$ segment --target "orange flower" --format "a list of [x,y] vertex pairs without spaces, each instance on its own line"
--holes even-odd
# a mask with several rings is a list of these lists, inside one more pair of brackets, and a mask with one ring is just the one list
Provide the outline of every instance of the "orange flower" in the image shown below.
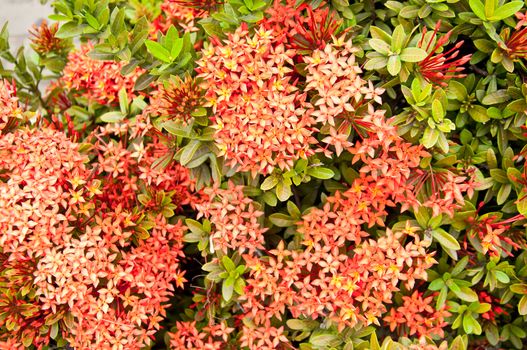
[[422,293],[416,291],[410,296],[403,296],[403,305],[396,308],[391,309],[389,315],[384,317],[384,321],[388,323],[391,331],[398,329],[399,333],[405,336],[409,336],[416,335],[420,337],[424,336],[427,337],[444,337],[444,332],[443,328],[449,323],[444,320],[451,315],[446,309],[446,304],[440,310],[436,310],[432,305],[434,297],[430,296],[424,298]]
[[255,202],[243,194],[243,186],[236,186],[230,181],[229,186],[226,190],[217,187],[205,189],[205,193],[209,198],[196,206],[199,212],[198,217],[204,217],[210,220],[213,225],[213,229],[211,233],[211,250],[218,249],[225,253],[230,249],[237,250],[241,253],[248,252],[251,254],[258,250],[264,249],[264,233],[267,229],[260,227],[259,218],[264,214],[257,209]]
[[5,80],[0,79],[0,133],[5,129],[7,129],[15,124],[17,120],[21,118],[22,110],[19,105],[18,99],[16,95],[16,86],[13,84],[11,84]]
[[293,167],[295,160],[315,154],[310,145],[318,142],[312,137],[314,121],[311,115],[312,107],[306,100],[306,94],[299,94],[290,75],[293,70],[292,58],[295,54],[295,50],[287,50],[283,44],[274,43],[275,34],[260,27],[252,38],[248,34],[247,26],[242,25],[221,44],[211,45],[203,51],[203,57],[197,62],[199,75],[204,81],[203,87],[206,91],[207,106],[212,107],[214,114],[211,119],[216,130],[215,139],[221,156],[225,157],[228,166],[237,167],[237,171],[250,171],[254,177],[258,173],[265,175],[273,172],[276,167],[286,171]]

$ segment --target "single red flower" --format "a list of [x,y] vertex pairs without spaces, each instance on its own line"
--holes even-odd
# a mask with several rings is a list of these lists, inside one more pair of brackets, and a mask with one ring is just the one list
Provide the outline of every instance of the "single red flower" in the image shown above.
[[[450,50],[442,50],[448,42],[452,32],[452,30],[439,38],[437,34],[442,21],[438,21],[434,29],[433,34],[425,45],[425,40],[426,28],[423,29],[422,37],[417,46],[423,48],[428,52],[428,56],[418,64],[418,68],[423,77],[428,81],[440,86],[447,86],[447,81],[453,78],[461,78],[467,76],[461,73],[464,69],[463,65],[469,61],[472,55],[470,54],[458,58],[460,52],[459,48],[463,45],[464,41],[459,41]],[[436,44],[432,47],[432,44],[435,38],[437,38]]]

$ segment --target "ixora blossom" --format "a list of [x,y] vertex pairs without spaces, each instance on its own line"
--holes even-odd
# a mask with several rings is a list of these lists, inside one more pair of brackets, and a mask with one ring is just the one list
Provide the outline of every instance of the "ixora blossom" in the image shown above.
[[314,91],[316,95],[314,105],[316,109],[312,114],[316,118],[316,122],[329,126],[329,135],[321,141],[327,144],[324,150],[326,156],[331,156],[328,146],[333,146],[338,157],[344,149],[348,149],[353,145],[349,140],[352,131],[361,137],[367,134],[371,122],[365,119],[369,118],[363,115],[365,109],[373,102],[382,103],[380,96],[384,90],[379,88],[375,88],[372,83],[361,78],[362,71],[356,62],[354,54],[355,50],[351,40],[346,40],[342,37],[325,46],[323,50],[316,50],[309,56],[304,57],[307,73],[305,91]]
[[254,201],[243,194],[243,186],[236,186],[230,182],[228,189],[210,188],[205,190],[205,194],[210,198],[197,206],[198,212],[198,218],[203,216],[209,220],[213,225],[213,231],[210,236],[212,245],[211,250],[218,249],[226,253],[230,249],[237,250],[241,253],[248,251],[249,254],[253,254],[257,250],[264,250],[264,237],[263,235],[266,230],[260,226],[259,219],[264,213],[258,210]]
[[437,336],[444,337],[444,332],[443,328],[449,324],[444,320],[451,315],[446,309],[446,304],[440,310],[436,310],[432,304],[434,299],[433,295],[423,297],[422,293],[416,291],[410,296],[403,296],[403,305],[390,310],[389,315],[384,317],[384,321],[390,325],[391,332],[397,329],[401,333],[406,333],[406,335],[412,335],[416,334],[420,336]]
[[301,158],[306,158],[314,153],[310,146],[317,142],[312,135],[314,130],[313,126],[315,122],[312,116],[312,107],[306,100],[306,94],[298,91],[292,76],[295,51],[286,49],[283,44],[274,42],[275,34],[260,27],[251,38],[246,27],[242,25],[222,43],[216,42],[203,50],[203,57],[197,62],[199,75],[204,81],[203,87],[206,91],[206,106],[212,107],[214,113],[211,118],[213,125],[216,129],[215,140],[221,155],[225,157],[227,165],[234,167],[239,171],[250,171],[253,176],[259,173],[266,176],[276,168],[287,170],[293,167],[295,161]]
[[16,86],[10,83],[5,80],[0,79],[0,133],[5,129],[15,124],[17,120],[22,116],[22,110],[19,104],[18,99],[16,95]]
[[200,1],[170,0],[166,0],[160,5],[161,13],[152,23],[152,28],[154,32],[160,31],[165,34],[172,25],[176,25],[181,28],[186,32],[195,32],[200,30],[196,25],[196,20],[198,19],[207,17],[209,11],[214,8],[216,2],[212,0]]
[[159,85],[155,91],[151,95],[150,100],[150,104],[145,108],[144,113],[154,117],[158,116],[165,120],[175,120],[181,122],[186,125],[192,117],[192,113],[204,104],[203,91],[201,88],[198,80],[187,75],[185,78],[175,77]]
[[141,75],[142,71],[139,67],[128,75],[124,76],[121,74],[121,70],[125,64],[124,62],[104,61],[97,60],[89,57],[88,54],[93,48],[93,44],[84,44],[78,49],[71,52],[68,56],[68,62],[64,68],[63,75],[57,83],[67,91],[73,92],[74,96],[81,96],[86,98],[90,101],[96,102],[102,105],[117,103],[119,91],[124,88],[128,93],[130,99],[134,97],[133,88],[137,78]]
[[[472,55],[468,54],[458,58],[460,48],[464,41],[459,41],[451,48],[447,50],[443,48],[447,44],[452,33],[452,30],[440,37],[437,34],[442,21],[438,21],[431,36],[426,37],[426,28],[423,28],[422,36],[417,46],[424,49],[429,52],[425,59],[418,63],[418,69],[422,76],[428,81],[441,86],[448,86],[447,81],[454,78],[461,78],[466,76],[461,73],[464,69],[463,65],[469,61]],[[442,52],[443,49],[447,51]]]
[[[159,328],[175,286],[182,287],[185,280],[178,264],[184,256],[182,242],[185,227],[179,222],[169,223],[166,218],[173,215],[166,202],[158,203],[164,207],[151,206],[146,199],[143,206],[131,208],[125,200],[113,205],[111,195],[113,179],[121,172],[123,152],[118,152],[120,161],[113,163],[111,155],[105,154],[101,161],[100,171],[88,167],[88,157],[80,152],[80,145],[69,140],[63,133],[44,128],[40,130],[21,129],[0,137],[0,181],[0,199],[1,284],[0,311],[4,316],[0,322],[0,326],[11,330],[0,337],[4,341],[40,347],[49,343],[50,339],[63,339],[76,349],[140,349],[147,345]],[[170,191],[178,188],[168,186],[167,181],[179,181],[170,177],[150,179],[151,173],[143,180],[154,188]],[[151,156],[145,155],[142,161],[148,163]]]

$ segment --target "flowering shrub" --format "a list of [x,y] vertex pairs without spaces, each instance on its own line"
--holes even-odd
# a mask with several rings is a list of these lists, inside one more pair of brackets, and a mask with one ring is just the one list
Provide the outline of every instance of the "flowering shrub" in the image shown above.
[[527,240],[525,227],[527,212],[527,86],[525,80],[526,9],[523,1],[462,0],[443,2],[390,1],[194,0],[51,0],[55,14],[30,30],[31,45],[14,53],[9,46],[7,25],[0,33],[0,349],[282,349],[522,349],[527,347]]

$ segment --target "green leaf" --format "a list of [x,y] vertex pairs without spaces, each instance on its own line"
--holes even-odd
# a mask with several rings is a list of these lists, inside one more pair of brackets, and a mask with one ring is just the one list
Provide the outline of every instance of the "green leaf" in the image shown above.
[[429,127],[427,127],[424,132],[422,137],[420,141],[421,144],[427,148],[432,148],[437,142],[439,138],[440,131],[437,129],[433,129]]
[[173,43],[172,49],[170,55],[172,60],[176,59],[179,55],[180,54],[183,47],[184,41],[183,37],[179,39],[175,40],[174,45]]
[[448,98],[453,98],[461,102],[466,100],[468,93],[466,87],[461,83],[454,80],[451,80],[449,83],[447,93]]
[[297,220],[296,220],[290,216],[282,213],[274,213],[269,216],[269,220],[276,226],[281,227],[287,227],[294,226]]
[[340,343],[338,336],[335,334],[322,333],[324,334],[313,334],[310,338],[310,344],[319,348],[326,348],[334,346],[335,342]]
[[222,264],[228,272],[234,271],[236,268],[236,266],[232,260],[226,255],[225,254],[222,258]]
[[443,288],[445,284],[442,278],[437,278],[439,279],[436,279],[429,284],[428,289],[432,291],[437,291]]
[[189,142],[189,144],[184,147],[182,151],[181,156],[179,160],[181,164],[181,165],[185,166],[187,164],[193,159],[194,155],[198,149],[201,145],[201,142],[197,140],[193,140]]
[[518,304],[518,310],[520,315],[527,315],[527,295],[524,295],[520,300]]
[[367,70],[377,70],[385,68],[387,64],[388,60],[386,57],[376,57],[368,60],[365,64],[364,68]]
[[390,55],[390,45],[384,41],[379,39],[370,39],[368,43],[374,50],[386,56]]
[[523,294],[527,295],[527,284],[521,283],[517,283],[519,284],[514,284],[510,286],[510,289],[513,293],[518,294]]
[[151,40],[146,40],[145,44],[149,53],[150,53],[156,58],[166,63],[171,63],[172,61],[170,56],[170,52],[163,46],[159,43]]
[[502,283],[507,284],[510,282],[510,278],[509,277],[505,272],[501,271],[495,271],[496,277],[497,280]]
[[145,73],[138,77],[136,81],[134,86],[134,90],[139,91],[146,89],[156,78],[154,75],[151,75],[147,73]]
[[387,69],[389,73],[393,76],[394,76],[398,75],[401,69],[401,60],[399,56],[400,55],[391,55],[388,59],[387,65]]
[[476,16],[485,21],[486,19],[485,12],[485,8],[483,4],[480,0],[469,0],[469,3],[470,7]]
[[283,202],[288,200],[290,198],[292,194],[291,187],[290,185],[284,183],[284,181],[280,181],[276,186],[275,192],[278,199]]
[[482,100],[482,103],[486,105],[491,105],[505,102],[510,100],[511,98],[509,93],[504,89],[500,89],[502,90],[498,90],[486,95],[485,96]]
[[100,116],[101,121],[108,123],[116,123],[121,121],[126,117],[120,112],[115,111],[113,112],[108,112]]
[[370,33],[371,37],[375,39],[379,39],[387,43],[391,43],[392,37],[391,39],[391,35],[379,28],[374,26],[371,26],[370,29]]
[[451,289],[457,297],[464,301],[469,302],[475,302],[479,300],[478,297],[477,293],[468,287],[464,286],[463,286],[458,289],[451,288]]
[[308,168],[306,173],[309,175],[318,179],[322,179],[324,180],[333,178],[335,174],[332,170],[324,167],[310,167],[312,168]]
[[442,121],[444,117],[444,112],[443,107],[441,103],[438,99],[434,99],[432,103],[432,116],[434,120],[434,121],[438,123]]
[[290,329],[295,330],[311,331],[317,328],[319,324],[317,321],[311,320],[290,319],[286,321],[286,324]]
[[512,2],[504,4],[496,9],[495,10],[493,15],[489,17],[488,15],[488,20],[493,21],[499,21],[509,17],[513,15],[521,9],[524,5],[524,1],[512,1]]
[[245,294],[245,290],[246,284],[244,279],[242,278],[237,278],[234,284],[234,291],[239,295],[243,295]]
[[222,296],[225,301],[230,301],[232,298],[234,289],[234,285],[232,284],[228,285],[224,282],[222,285]]
[[120,110],[123,115],[127,115],[128,113],[129,107],[129,103],[127,91],[125,87],[121,88],[118,94],[119,100]]
[[493,15],[496,8],[497,2],[496,0],[485,0],[484,3],[484,8],[485,16],[487,19]]
[[437,228],[433,230],[432,229],[431,233],[434,239],[438,242],[444,247],[448,249],[458,250],[461,248],[459,242],[451,235],[444,230],[440,228]]
[[64,39],[73,37],[78,36],[82,34],[86,25],[84,24],[79,24],[75,22],[67,22],[61,26],[55,35],[56,38]]
[[392,51],[399,54],[401,51],[404,45],[406,37],[406,34],[403,25],[399,25],[395,27],[395,28],[392,35],[391,50]]
[[261,190],[265,191],[270,190],[276,186],[279,182],[279,178],[277,176],[271,175],[264,180],[260,187]]
[[472,119],[480,123],[486,123],[490,118],[487,114],[487,109],[483,107],[478,105],[473,105],[468,108],[468,112]]
[[400,55],[401,60],[405,62],[419,62],[426,58],[428,54],[427,53],[426,51],[420,48],[413,47],[410,47],[403,49]]

